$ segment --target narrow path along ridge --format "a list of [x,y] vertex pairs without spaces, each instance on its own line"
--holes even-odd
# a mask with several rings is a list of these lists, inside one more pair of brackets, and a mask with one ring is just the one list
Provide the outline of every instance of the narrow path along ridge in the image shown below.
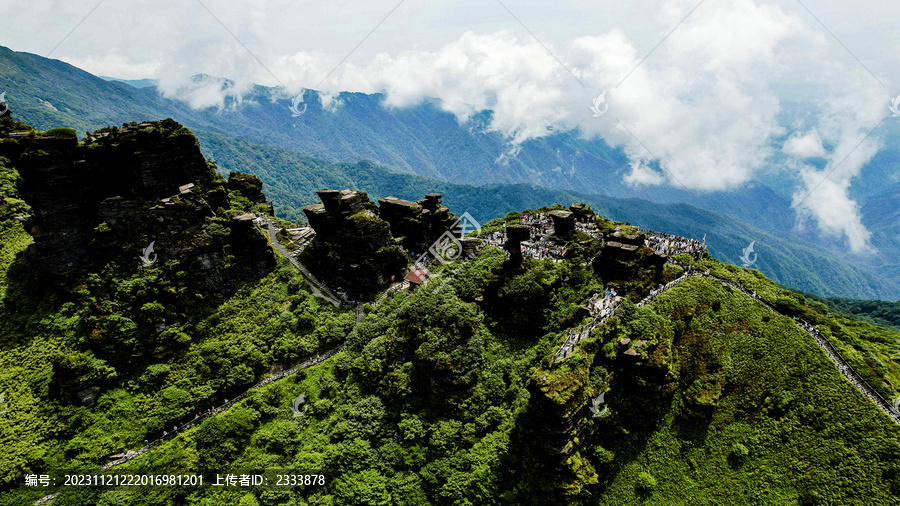
[[[895,422],[900,423],[900,412],[868,383],[862,377],[821,333],[812,325],[804,321],[780,313],[773,304],[752,291],[723,277],[686,266],[690,269],[685,274],[656,290],[636,304],[639,308],[649,303],[657,296],[676,286],[692,276],[710,277],[760,302],[777,315],[792,319],[796,326],[811,336],[835,365],[841,374],[868,399]],[[594,329],[608,320],[620,306],[616,304],[609,312],[597,317],[589,324],[569,330],[569,334],[567,338],[554,356],[553,366],[562,362],[571,355],[574,350],[574,346],[581,340],[588,337]]]

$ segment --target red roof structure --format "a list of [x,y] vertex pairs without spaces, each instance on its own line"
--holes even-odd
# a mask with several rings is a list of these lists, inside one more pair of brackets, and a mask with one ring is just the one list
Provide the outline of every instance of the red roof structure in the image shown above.
[[408,273],[404,278],[404,279],[416,284],[421,284],[426,280],[427,276],[426,271],[422,270],[413,270]]

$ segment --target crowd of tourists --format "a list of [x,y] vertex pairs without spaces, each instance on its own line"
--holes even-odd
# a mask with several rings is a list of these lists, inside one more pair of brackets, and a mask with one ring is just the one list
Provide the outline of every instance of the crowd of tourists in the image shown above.
[[587,338],[596,327],[606,322],[614,313],[621,299],[614,288],[606,289],[603,294],[595,293],[588,301],[588,308],[594,319],[591,323],[577,328],[567,330],[567,337],[554,355],[554,362],[565,360],[573,351],[580,340]]
[[698,257],[705,249],[705,243],[697,240],[671,234],[641,229],[642,232],[646,234],[645,246],[663,255],[670,256],[686,253],[694,257]]
[[506,241],[505,232],[501,231],[494,231],[496,232],[487,233],[481,236],[481,239],[488,245],[502,250],[503,245]]
[[529,257],[540,260],[547,258],[551,258],[558,261],[564,258],[566,251],[566,247],[552,242],[542,238],[535,241],[520,244],[523,256]]
[[602,294],[598,293],[595,293],[588,302],[588,307],[591,315],[603,317],[609,314],[613,311],[617,303],[621,298],[617,296],[616,289],[610,288]]
[[602,243],[606,243],[602,232],[600,232],[595,223],[591,222],[586,223],[576,222],[575,227],[577,231],[590,235],[594,239]]
[[[519,223],[530,228],[529,241],[522,242],[521,251],[523,256],[540,260],[550,258],[559,261],[563,259],[567,250],[566,245],[550,240],[549,237],[553,231],[552,220],[545,213],[530,213],[520,216]],[[486,245],[497,248],[502,250],[507,240],[506,230],[483,234],[480,238]]]
[[700,271],[696,271],[692,265],[686,265],[688,266],[683,266],[685,271],[683,275],[665,284],[660,284],[655,288],[650,290],[648,296],[641,300],[638,304],[639,306],[643,306],[651,301],[659,294],[673,287],[686,279],[690,276],[696,274],[701,274]]
[[523,225],[539,229],[545,233],[552,227],[552,220],[544,213],[525,213],[520,218],[520,224]]

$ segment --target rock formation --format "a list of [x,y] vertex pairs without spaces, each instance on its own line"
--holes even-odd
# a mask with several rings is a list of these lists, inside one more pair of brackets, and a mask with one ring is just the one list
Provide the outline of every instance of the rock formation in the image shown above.
[[574,203],[569,205],[569,209],[575,216],[576,221],[583,223],[589,222],[593,220],[595,216],[595,214],[591,208],[591,207],[583,203]]
[[464,258],[472,259],[477,253],[479,249],[483,246],[483,241],[475,237],[465,237],[459,240],[462,245]]
[[323,203],[306,206],[303,210],[311,227],[316,231],[316,237],[301,254],[301,259],[314,274],[328,284],[352,297],[369,292],[390,281],[391,277],[401,279],[408,259],[391,234],[391,225],[377,215],[378,210],[365,192],[350,190],[322,190],[317,193]]
[[646,235],[618,225],[609,235],[600,253],[595,259],[593,264],[595,271],[606,280],[622,280],[636,277],[641,269],[649,269],[660,274],[662,268],[666,261],[666,256],[659,254],[644,246]]
[[[408,260],[407,253],[416,256],[426,252],[444,234],[451,230],[456,219],[441,202],[442,195],[434,192],[415,202],[391,196],[378,199],[378,206],[371,202],[366,193],[349,189],[339,190],[327,189],[317,192],[322,203],[304,207],[304,212],[310,225],[316,232],[316,237],[302,255],[303,262],[309,266],[315,275],[341,288],[350,295],[366,293],[394,279],[401,279]],[[460,241],[465,256],[473,256],[481,244],[480,240],[469,238]]]
[[553,223],[554,229],[554,235],[556,239],[563,241],[572,241],[575,229],[575,214],[570,211],[555,210],[548,213]]
[[631,232],[620,227],[616,227],[615,231],[611,236],[611,240],[623,244],[638,246],[641,246],[645,243],[646,235],[642,233]]
[[426,251],[432,243],[452,226],[454,219],[448,208],[441,204],[441,194],[437,193],[425,195],[425,198],[416,202],[396,198],[391,196],[379,199],[379,216],[390,224],[392,234],[407,251],[418,253]]
[[530,231],[529,227],[520,225],[511,225],[506,227],[507,241],[504,246],[509,255],[509,260],[510,264],[515,265],[521,264],[523,258],[521,248],[521,242],[530,240]]
[[[240,279],[232,265],[238,265],[259,277],[275,267],[275,258],[264,237],[244,219],[234,218],[225,180],[214,172],[201,153],[196,139],[189,130],[171,119],[104,129],[91,133],[80,143],[72,136],[28,131],[8,132],[0,141],[0,155],[9,159],[20,175],[19,192],[35,213],[26,224],[35,240],[30,251],[40,268],[67,283],[77,282],[78,276],[109,262],[132,263],[140,269],[139,257],[150,242],[154,243],[153,251],[161,260],[172,259],[184,263],[191,273],[189,284],[196,285],[200,293],[220,298],[227,296]],[[211,223],[221,226],[221,233],[211,234]]]
[[241,197],[245,198],[251,203],[260,205],[263,212],[270,215],[274,215],[274,209],[272,201],[268,200],[262,191],[263,184],[260,178],[254,175],[237,172],[231,172],[228,179],[227,188],[230,191],[237,192]]

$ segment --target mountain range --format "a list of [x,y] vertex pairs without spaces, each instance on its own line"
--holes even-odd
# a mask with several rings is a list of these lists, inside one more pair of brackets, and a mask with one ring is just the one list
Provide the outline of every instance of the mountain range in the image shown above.
[[[380,94],[340,93],[337,109],[323,108],[315,90],[303,93],[304,114],[294,117],[288,109],[293,100],[281,90],[256,86],[237,102],[229,98],[220,106],[195,109],[178,97],[167,98],[148,80],[133,82],[98,77],[62,62],[0,47],[0,86],[16,118],[40,128],[67,126],[82,132],[114,124],[171,117],[189,127],[200,140],[204,154],[218,162],[220,171],[240,170],[260,176],[280,215],[295,220],[301,219],[300,206],[310,204],[313,191],[324,187],[365,188],[376,198],[390,194],[411,199],[426,191],[440,191],[453,211],[468,211],[480,221],[498,217],[510,209],[534,208],[555,203],[584,201],[611,218],[706,240],[712,255],[726,262],[739,263],[743,250],[753,243],[758,257],[753,266],[784,285],[825,296],[900,299],[900,263],[892,254],[900,245],[900,182],[896,181],[897,130],[894,126],[886,127],[885,147],[865,167],[853,186],[853,197],[860,202],[864,225],[873,232],[873,244],[878,252],[864,257],[849,254],[841,244],[808,231],[798,231],[789,193],[789,175],[773,171],[766,180],[728,192],[699,193],[667,188],[632,188],[621,181],[628,164],[623,152],[599,140],[582,138],[577,132],[562,132],[523,144],[516,156],[503,156],[511,149],[502,135],[484,130],[491,116],[483,113],[462,125],[435,100],[407,108],[387,108]],[[193,84],[229,86],[228,80],[198,75]]]

